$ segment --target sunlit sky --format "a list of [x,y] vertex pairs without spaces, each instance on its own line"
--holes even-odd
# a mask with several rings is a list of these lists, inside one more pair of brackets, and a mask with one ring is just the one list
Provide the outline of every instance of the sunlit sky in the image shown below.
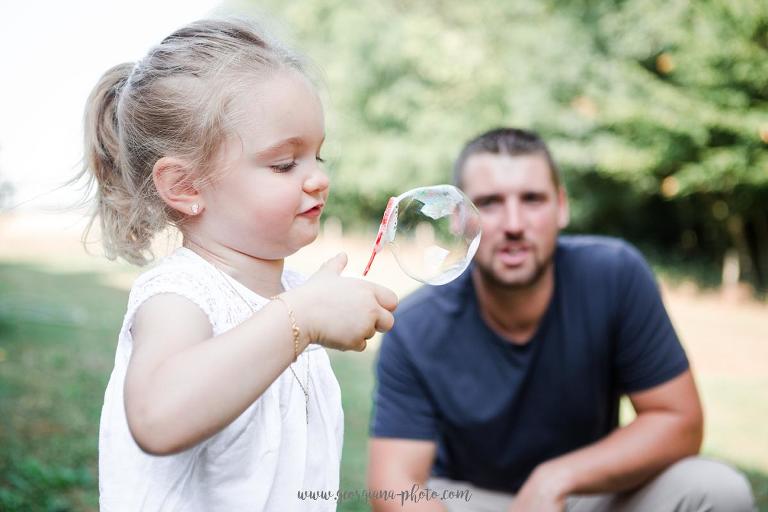
[[0,178],[10,181],[16,190],[12,204],[19,210],[58,208],[65,205],[77,197],[73,190],[55,190],[78,170],[82,151],[82,116],[86,98],[101,74],[112,65],[141,58],[148,49],[181,25],[216,12],[220,0],[141,0],[121,1],[73,0],[62,2],[46,1],[40,2],[2,2],[0,10]]

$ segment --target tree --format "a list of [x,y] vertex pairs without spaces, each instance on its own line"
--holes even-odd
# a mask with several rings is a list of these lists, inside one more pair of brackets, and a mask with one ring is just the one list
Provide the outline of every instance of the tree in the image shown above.
[[720,262],[730,247],[738,251],[743,277],[768,286],[768,163],[768,15],[765,0],[708,0],[694,3],[687,0],[546,0],[541,2],[480,0],[470,2],[381,0],[288,2],[269,0],[261,4],[287,22],[299,44],[322,66],[329,96],[329,139],[337,144],[328,151],[333,172],[333,199],[328,210],[348,223],[361,219],[376,223],[388,196],[413,186],[450,181],[452,162],[463,141],[492,126],[507,125],[535,128],[550,142],[571,191],[574,229],[616,234],[686,257],[702,256]]
[[663,226],[678,239],[672,246],[685,251],[703,250],[721,260],[730,248],[738,253],[743,276],[765,288],[768,284],[768,129],[768,6],[763,0],[687,2],[683,0],[619,1],[560,3],[573,16],[578,16],[603,57],[589,65],[593,78],[578,101],[591,104],[593,126],[580,141],[582,151],[594,156],[590,167],[596,172],[622,182],[645,197],[645,203],[661,204],[663,216],[649,215],[648,227]]
[[[451,166],[463,141],[492,126],[507,124],[543,127],[542,120],[581,132],[589,124],[568,106],[590,54],[591,40],[577,31],[579,25],[544,3],[522,1],[507,3],[485,0],[466,3],[440,1],[412,2],[369,0],[351,3],[334,0],[315,0],[299,3],[270,0],[259,3],[287,22],[299,44],[322,66],[329,99],[331,141],[338,145],[329,149],[333,178],[333,199],[330,210],[347,221],[357,218],[376,223],[389,196],[409,187],[451,181]],[[542,40],[541,32],[557,35]],[[574,67],[559,65],[568,60]]]

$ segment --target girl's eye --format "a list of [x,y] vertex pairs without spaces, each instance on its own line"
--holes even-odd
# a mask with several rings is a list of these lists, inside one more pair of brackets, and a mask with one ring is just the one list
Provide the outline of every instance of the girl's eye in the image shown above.
[[284,173],[282,172],[287,172],[291,170],[297,165],[296,161],[292,161],[292,162],[284,164],[274,165],[270,166],[275,172]]
[[323,157],[317,156],[316,157],[316,161],[320,163],[325,163],[325,159],[321,158]]

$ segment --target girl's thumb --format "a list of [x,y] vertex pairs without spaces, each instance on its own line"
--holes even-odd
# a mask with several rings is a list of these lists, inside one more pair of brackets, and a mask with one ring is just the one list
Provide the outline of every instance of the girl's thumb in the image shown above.
[[341,252],[321,265],[316,274],[325,273],[333,273],[339,276],[346,266],[348,261],[346,253]]

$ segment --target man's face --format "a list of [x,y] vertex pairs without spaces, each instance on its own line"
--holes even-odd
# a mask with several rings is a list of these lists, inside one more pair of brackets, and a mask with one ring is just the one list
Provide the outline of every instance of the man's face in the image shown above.
[[463,190],[480,210],[483,232],[481,242],[474,260],[477,269],[485,279],[506,288],[523,288],[535,285],[550,267],[559,230],[567,225],[569,216],[565,191],[554,184],[547,160],[543,155],[537,154],[514,156],[481,153],[470,156],[465,163],[462,175]]

